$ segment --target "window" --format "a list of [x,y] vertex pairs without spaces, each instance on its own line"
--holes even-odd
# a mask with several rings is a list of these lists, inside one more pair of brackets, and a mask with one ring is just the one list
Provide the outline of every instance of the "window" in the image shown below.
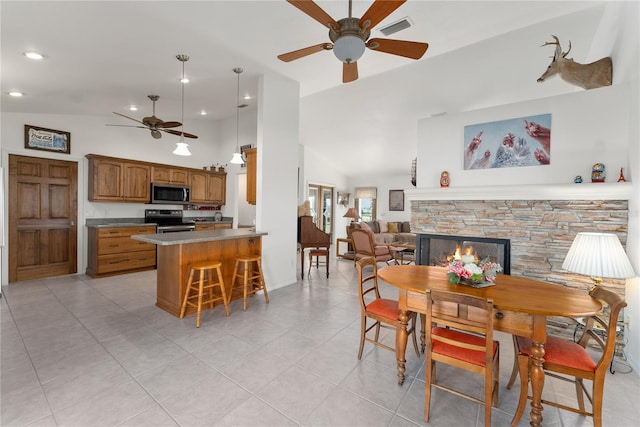
[[369,222],[376,219],[376,207],[377,189],[374,187],[359,187],[355,189],[355,208],[360,217],[360,221]]
[[310,203],[311,213],[315,225],[326,233],[332,233],[333,221],[333,187],[326,187],[318,185],[309,184],[308,189],[308,199]]

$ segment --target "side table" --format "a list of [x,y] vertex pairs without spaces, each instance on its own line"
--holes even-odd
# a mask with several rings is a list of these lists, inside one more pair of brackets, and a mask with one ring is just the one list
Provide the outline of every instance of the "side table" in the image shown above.
[[[351,240],[348,238],[337,238],[336,241],[336,257],[338,257],[353,260],[354,258],[354,254],[352,250],[350,250],[351,248]],[[346,243],[347,245],[347,249],[345,252],[341,252],[340,249],[340,244],[342,243]]]

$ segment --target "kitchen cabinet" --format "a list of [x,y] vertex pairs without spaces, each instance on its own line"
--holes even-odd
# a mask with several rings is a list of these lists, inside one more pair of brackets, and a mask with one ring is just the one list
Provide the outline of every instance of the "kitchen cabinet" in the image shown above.
[[232,227],[232,223],[216,223],[207,222],[203,223],[196,223],[195,226],[195,231],[217,230],[222,229],[231,229]]
[[93,154],[86,154],[89,161],[88,170],[88,200],[96,202],[111,202],[150,203],[150,186],[151,182],[179,185],[188,185],[191,189],[191,203],[198,205],[224,205],[226,201],[226,172],[210,171],[110,157]]
[[131,239],[132,234],[156,234],[156,225],[142,225],[136,226],[88,227],[88,258],[86,274],[92,277],[99,277],[145,270],[154,269],[156,262],[156,245]]
[[153,165],[151,169],[151,182],[158,183],[165,183],[185,185],[189,185],[189,170],[185,168],[176,168],[160,165]]
[[150,199],[150,166],[142,162],[128,161],[121,159],[101,157],[95,157],[88,155],[89,161],[89,170],[88,199],[91,201],[104,201],[135,202],[148,203]]
[[246,161],[247,172],[246,183],[246,198],[248,203],[252,205],[256,205],[257,173],[257,148],[251,148],[246,150],[245,149]]
[[226,173],[222,172],[192,171],[189,174],[190,198],[192,204],[224,205],[226,202]]

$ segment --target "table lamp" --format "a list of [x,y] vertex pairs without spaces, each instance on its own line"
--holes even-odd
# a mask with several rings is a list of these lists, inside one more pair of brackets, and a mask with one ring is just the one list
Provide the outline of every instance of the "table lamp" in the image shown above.
[[601,285],[603,278],[607,278],[624,279],[634,277],[635,273],[633,268],[616,234],[605,233],[581,232],[577,234],[572,244],[562,265],[562,269],[575,273],[591,276],[595,286]]
[[343,217],[350,218],[352,218],[352,222],[356,222],[359,218],[358,212],[357,212],[355,208],[348,208],[347,212],[343,215]]

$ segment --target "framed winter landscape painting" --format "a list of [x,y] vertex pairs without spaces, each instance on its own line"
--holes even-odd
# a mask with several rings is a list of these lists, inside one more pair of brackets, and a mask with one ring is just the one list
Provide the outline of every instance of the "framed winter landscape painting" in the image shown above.
[[550,145],[551,141],[551,113],[504,120],[464,126],[464,170],[533,166],[548,165],[551,161]]

